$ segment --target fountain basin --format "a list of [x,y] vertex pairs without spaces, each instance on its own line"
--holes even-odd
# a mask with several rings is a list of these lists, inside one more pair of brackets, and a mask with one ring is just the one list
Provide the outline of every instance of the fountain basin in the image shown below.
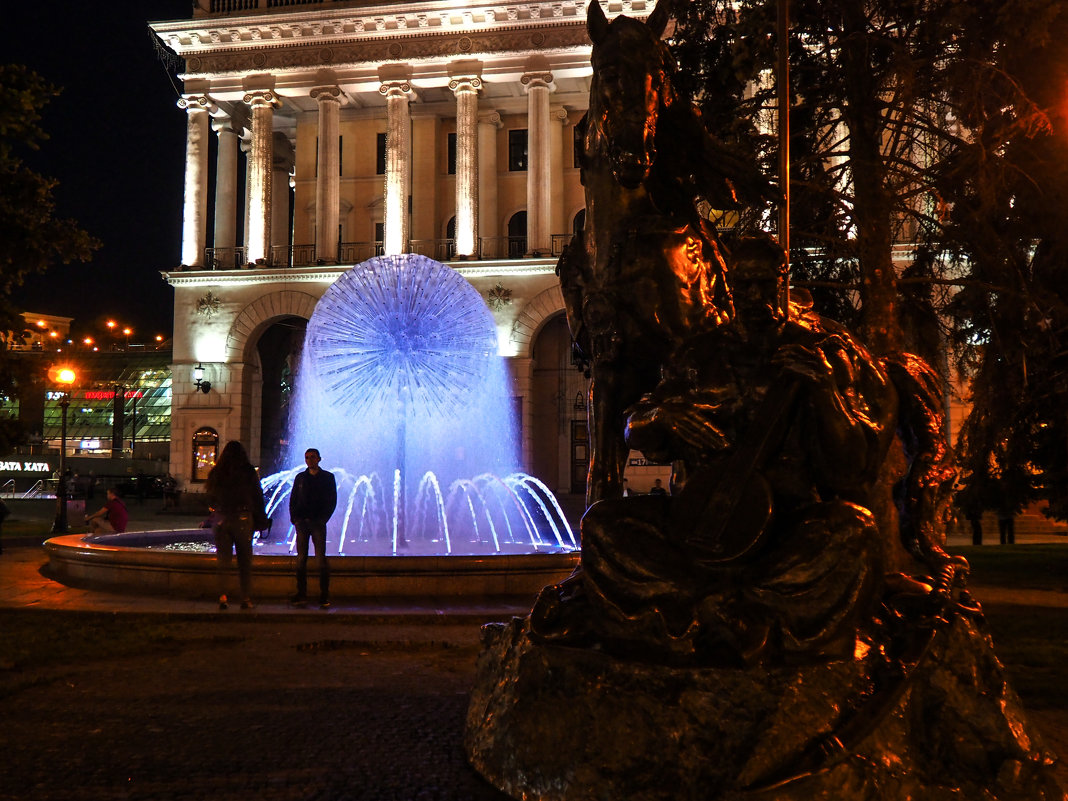
[[[424,598],[437,597],[456,600],[489,597],[529,598],[531,602],[542,587],[566,579],[578,562],[579,552],[484,555],[328,556],[331,572],[331,596],[336,599]],[[218,592],[215,554],[155,549],[150,548],[173,543],[210,541],[210,535],[203,528],[88,537],[80,534],[57,536],[43,543],[49,559],[49,576],[62,583],[91,589],[132,591],[142,594],[213,598]],[[296,555],[256,553],[253,559],[253,595],[257,598],[287,598],[295,589]],[[316,590],[317,573],[313,556],[309,563],[310,589]],[[236,570],[228,582],[236,585]]]

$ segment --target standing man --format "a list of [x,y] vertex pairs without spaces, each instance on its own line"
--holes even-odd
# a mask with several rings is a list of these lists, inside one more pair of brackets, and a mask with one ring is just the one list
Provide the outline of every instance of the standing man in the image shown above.
[[320,454],[316,448],[309,448],[304,455],[307,469],[296,476],[290,498],[289,508],[291,520],[296,530],[297,560],[297,593],[292,599],[293,606],[307,606],[307,565],[309,553],[309,537],[313,542],[319,569],[320,609],[329,608],[329,568],[326,552],[326,526],[336,507],[336,484],[333,474],[319,468]]

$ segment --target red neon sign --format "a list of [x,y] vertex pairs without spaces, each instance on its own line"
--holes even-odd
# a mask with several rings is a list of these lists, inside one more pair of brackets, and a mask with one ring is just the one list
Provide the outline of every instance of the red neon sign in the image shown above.
[[[116,395],[115,391],[102,391],[86,391],[83,397],[87,400],[107,400],[114,399]],[[143,393],[139,390],[127,390],[124,395],[124,398],[140,398],[144,397]]]

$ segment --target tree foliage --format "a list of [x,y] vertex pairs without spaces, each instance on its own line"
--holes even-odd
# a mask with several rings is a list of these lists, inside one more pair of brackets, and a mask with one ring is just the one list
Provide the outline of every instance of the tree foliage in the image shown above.
[[[43,272],[53,264],[88,259],[99,244],[73,221],[56,217],[53,193],[57,182],[30,169],[22,160],[26,150],[36,150],[47,136],[40,126],[40,110],[59,92],[39,76],[21,65],[0,65],[0,331],[20,335],[23,329],[21,310],[12,303],[12,294],[30,274]],[[20,380],[19,363],[8,354],[6,336],[0,350],[0,394],[13,395]],[[0,421],[0,451],[6,452],[20,437],[18,427],[10,421]]]
[[[1068,12],[1058,0],[855,0],[796,0],[790,3],[792,254],[793,281],[812,290],[818,310],[859,330],[876,354],[908,349],[942,365],[948,350],[965,376],[973,376],[973,407],[960,443],[968,484],[992,508],[1006,492],[1011,507],[1038,496],[1053,500],[1058,517],[1068,512],[1068,445],[1065,268],[1068,245],[1064,111],[1066,78],[1062,43]],[[776,174],[775,65],[777,46],[775,0],[710,0],[675,4],[680,19],[673,46],[712,132],[748,144]]]

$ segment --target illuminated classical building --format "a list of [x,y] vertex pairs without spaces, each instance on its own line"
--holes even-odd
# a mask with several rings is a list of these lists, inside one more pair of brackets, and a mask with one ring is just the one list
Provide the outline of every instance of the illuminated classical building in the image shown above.
[[[500,352],[509,359],[521,419],[524,465],[560,492],[582,491],[585,474],[585,384],[570,362],[562,299],[554,270],[557,255],[583,218],[584,197],[574,156],[575,128],[587,108],[590,73],[585,0],[474,3],[446,0],[388,3],[377,0],[197,0],[192,19],[151,25],[163,44],[184,60],[180,106],[186,111],[187,137],[181,267],[166,274],[175,291],[175,314],[171,467],[181,481],[202,481],[216,441],[239,439],[248,445],[254,462],[272,468],[285,430],[285,402],[304,326],[320,296],[342,271],[374,255],[417,252],[451,264],[484,296],[498,324]],[[606,10],[642,17],[651,10],[652,0],[612,0]]]

